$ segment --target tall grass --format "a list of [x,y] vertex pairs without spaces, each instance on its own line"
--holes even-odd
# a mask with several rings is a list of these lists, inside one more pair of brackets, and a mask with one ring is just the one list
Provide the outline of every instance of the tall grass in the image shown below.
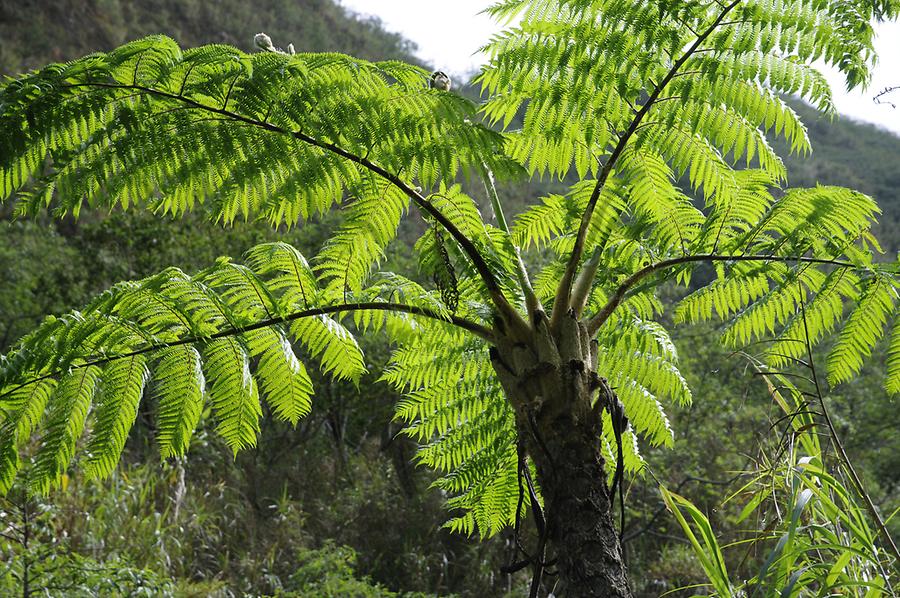
[[[806,371],[802,377],[769,370],[763,363],[743,353],[767,385],[769,394],[782,413],[782,441],[745,479],[745,483],[724,502],[743,502],[738,521],[755,520],[753,536],[721,547],[706,515],[686,498],[659,485],[663,500],[683,531],[709,582],[702,587],[721,597],[793,597],[818,596],[863,597],[897,596],[899,558],[895,544],[843,448],[828,413],[827,399],[820,388],[811,352],[807,361],[797,361]],[[723,552],[738,548],[757,555],[753,577],[738,581],[728,570]],[[810,388],[798,387],[805,381]]]

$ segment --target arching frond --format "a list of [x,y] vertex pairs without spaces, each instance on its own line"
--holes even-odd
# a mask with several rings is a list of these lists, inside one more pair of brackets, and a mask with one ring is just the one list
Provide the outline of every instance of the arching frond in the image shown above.
[[83,204],[106,207],[146,204],[164,212],[176,214],[203,206],[212,218],[230,222],[237,218],[264,217],[271,222],[291,224],[327,210],[349,189],[358,189],[372,173],[369,164],[428,186],[453,179],[461,168],[468,170],[487,162],[499,173],[512,167],[495,151],[502,141],[498,135],[474,121],[475,105],[457,95],[427,89],[427,73],[410,66],[399,67],[396,63],[371,63],[339,54],[245,54],[233,47],[212,45],[183,51],[169,38],[155,36],[127,44],[107,54],[97,54],[65,64],[53,65],[5,84],[0,94],[0,200],[21,188],[31,176],[39,178],[48,192],[18,203],[19,212],[34,212],[55,196],[57,211],[78,213]]
[[[667,331],[658,323],[637,318],[624,317],[619,319],[617,326],[607,328],[599,338],[600,344],[598,371],[603,372],[625,406],[627,414],[634,430],[655,445],[671,445],[673,440],[672,431],[660,399],[670,399],[682,404],[691,402],[691,393],[684,378],[677,368],[677,353]],[[633,469],[638,469],[643,462],[636,457]]]
[[856,303],[839,334],[836,342],[827,359],[829,381],[833,384],[848,381],[859,371],[863,364],[863,360],[869,356],[877,341],[883,336],[886,322],[896,310],[897,290],[895,284],[889,277],[880,275],[865,281],[862,290],[856,298]]
[[383,378],[405,395],[397,407],[397,418],[406,422],[405,432],[421,444],[416,460],[443,474],[434,484],[451,495],[448,504],[455,516],[445,525],[454,531],[490,537],[514,522],[519,494],[518,461],[513,413],[495,378],[485,346],[474,343],[470,338],[448,331],[420,329],[416,339],[395,351],[391,363]]
[[[191,277],[174,267],[140,281],[121,284],[102,294],[84,310],[48,320],[5,357],[0,375],[0,404],[3,408],[0,482],[8,489],[19,466],[18,450],[35,430],[44,433],[30,478],[38,491],[47,491],[67,468],[87,424],[92,432],[86,447],[85,467],[94,478],[108,476],[117,462],[145,391],[156,399],[157,437],[162,457],[183,455],[208,403],[219,433],[235,452],[256,443],[264,398],[277,417],[295,423],[310,410],[314,386],[294,347],[303,347],[302,356],[316,360],[323,371],[337,378],[357,381],[367,368],[353,332],[340,321],[355,312],[392,312],[397,324],[386,328],[402,339],[417,317],[434,320],[433,335],[454,324],[485,338],[490,331],[479,323],[449,314],[434,291],[429,292],[393,274],[376,277],[377,285],[331,301],[301,253],[282,242],[253,247],[244,266],[224,259]],[[479,317],[466,307],[459,312]]]
[[[524,108],[523,128],[511,136],[510,154],[528,164],[530,171],[562,176],[574,168],[581,177],[597,168],[597,159],[630,134],[620,135],[639,113],[645,126],[666,131],[666,145],[680,146],[694,137],[697,149],[707,145],[723,156],[757,158],[764,169],[783,177],[783,168],[758,128],[783,135],[795,150],[808,150],[805,129],[778,95],[799,95],[825,110],[832,110],[830,90],[823,76],[811,66],[818,59],[842,69],[851,87],[868,80],[868,61],[872,56],[872,27],[855,4],[793,0],[787,2],[677,3],[536,0],[527,2],[498,2],[488,12],[504,20],[519,15],[519,24],[494,37],[486,47],[490,61],[477,79],[490,97],[484,111],[490,120],[508,123]],[[688,162],[676,151],[666,158],[681,162],[680,171],[690,166],[692,181],[710,182],[708,168]],[[678,130],[680,141],[667,138]],[[859,29],[847,29],[850,21]]]
[[144,355],[135,355],[112,363],[103,372],[93,414],[92,436],[85,450],[88,456],[85,467],[89,476],[103,479],[112,472],[124,447],[127,436],[135,420],[139,404],[150,376]]
[[328,291],[330,296],[339,296],[347,292],[358,293],[363,287],[370,272],[380,261],[389,242],[394,238],[401,219],[408,207],[409,198],[388,182],[369,181],[369,185],[361,187],[356,199],[348,206],[344,222],[319,255],[318,269],[328,281]]

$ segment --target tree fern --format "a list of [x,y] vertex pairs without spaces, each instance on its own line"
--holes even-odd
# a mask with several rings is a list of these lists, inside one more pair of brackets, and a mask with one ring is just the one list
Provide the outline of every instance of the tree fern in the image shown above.
[[[0,195],[19,215],[141,208],[172,215],[198,209],[222,224],[250,218],[293,227],[339,206],[345,217],[322,251],[310,260],[283,242],[254,247],[241,265],[226,258],[191,276],[173,267],[147,279],[117,285],[77,312],[48,320],[11,350],[0,372],[0,489],[8,489],[19,466],[18,451],[35,431],[43,435],[34,463],[35,489],[46,491],[69,464],[86,424],[91,430],[86,462],[91,475],[106,476],[117,459],[143,392],[155,398],[161,455],[182,455],[208,403],[221,434],[235,451],[255,443],[264,401],[276,416],[296,423],[315,403],[307,365],[354,382],[367,369],[355,333],[384,331],[396,347],[383,378],[402,394],[396,410],[454,510],[451,529],[488,537],[521,518],[520,504],[546,510],[548,524],[540,537],[558,552],[561,577],[571,595],[629,595],[601,468],[622,450],[626,469],[640,469],[640,443],[671,444],[666,404],[692,400],[664,325],[660,287],[674,283],[690,288],[674,308],[675,322],[722,319],[726,342],[736,345],[774,337],[768,358],[774,366],[799,354],[788,348],[800,331],[813,343],[837,337],[828,362],[831,383],[849,380],[896,317],[897,265],[880,261],[870,227],[879,210],[871,197],[835,186],[785,190],[785,167],[768,140],[781,136],[796,153],[810,151],[806,130],[782,96],[796,94],[829,113],[833,109],[830,90],[814,61],[835,65],[853,87],[865,82],[873,58],[871,19],[897,17],[896,0],[865,3],[816,0],[645,3],[620,0],[502,0],[487,11],[510,26],[486,45],[489,61],[477,78],[485,98],[482,105],[428,86],[424,70],[395,62],[371,63],[340,54],[248,54],[220,45],[184,50],[160,35],[9,80],[0,87]],[[522,174],[568,179],[569,190],[534,203],[508,225],[492,176]],[[376,271],[407,210],[421,215],[427,226],[416,246],[423,279]],[[462,183],[484,178],[497,226],[489,225]],[[887,390],[900,389],[896,330],[889,355]],[[520,258],[527,247],[543,252],[532,272]],[[530,558],[539,581],[544,557]]]

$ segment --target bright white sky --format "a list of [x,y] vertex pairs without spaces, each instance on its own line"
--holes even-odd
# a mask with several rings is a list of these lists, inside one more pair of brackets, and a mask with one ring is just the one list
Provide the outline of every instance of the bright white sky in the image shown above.
[[[339,0],[341,4],[358,13],[377,15],[383,22],[386,29],[400,33],[418,45],[420,57],[458,80],[477,70],[483,59],[476,52],[499,28],[488,16],[478,14],[491,0]],[[898,107],[894,110],[888,105],[877,105],[871,100],[875,93],[889,86],[900,85],[900,22],[878,25],[877,49],[880,59],[868,91],[845,93],[843,81],[836,72],[825,72],[831,82],[838,111],[854,119],[870,122],[891,130],[900,135],[900,89],[889,96]]]

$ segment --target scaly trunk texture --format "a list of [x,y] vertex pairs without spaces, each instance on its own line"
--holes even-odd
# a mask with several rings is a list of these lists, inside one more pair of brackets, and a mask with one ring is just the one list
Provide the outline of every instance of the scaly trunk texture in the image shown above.
[[604,460],[601,453],[602,407],[616,398],[595,372],[597,361],[597,342],[590,341],[584,325],[571,314],[564,318],[557,333],[551,334],[546,316],[539,314],[530,339],[503,340],[492,352],[493,364],[516,414],[519,437],[536,468],[540,491],[543,497],[549,560],[555,559],[560,579],[556,589],[557,595],[576,597],[631,597],[618,535],[614,526]]

